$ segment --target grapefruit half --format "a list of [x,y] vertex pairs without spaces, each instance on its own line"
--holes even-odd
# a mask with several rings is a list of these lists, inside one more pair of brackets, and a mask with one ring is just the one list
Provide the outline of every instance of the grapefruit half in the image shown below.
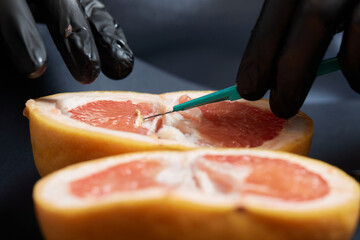
[[152,150],[182,150],[203,147],[261,148],[281,150],[306,155],[310,147],[313,130],[313,124],[311,119],[303,113],[299,113],[294,117],[288,120],[281,119],[272,114],[267,100],[252,102],[241,100],[232,102],[226,101],[207,105],[181,112],[177,112],[144,121],[144,117],[168,111],[176,104],[210,93],[210,91],[197,92],[196,91],[166,93],[161,95],[127,92],[82,92],[58,94],[27,101],[24,113],[29,119],[31,139],[35,163],[40,175],[45,175],[53,171],[71,164],[88,160],[122,153]]
[[213,148],[184,151],[158,151],[123,154],[72,165],[48,175],[36,183],[33,194],[36,214],[43,234],[48,240],[65,239],[158,239],[186,239],[190,240],[233,239],[308,239],[346,240],[351,238],[358,220],[360,195],[358,183],[339,169],[322,162],[297,155],[278,151],[247,149],[223,149]]

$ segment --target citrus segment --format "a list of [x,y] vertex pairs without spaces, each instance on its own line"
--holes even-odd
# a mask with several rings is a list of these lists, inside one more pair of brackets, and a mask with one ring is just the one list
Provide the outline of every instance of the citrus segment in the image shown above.
[[[292,154],[251,149],[199,149],[199,150],[176,152],[149,152],[119,155],[78,164],[60,170],[43,178],[35,185],[33,194],[36,212],[42,231],[46,239],[121,239],[246,239],[324,239],[343,240],[350,239],[358,222],[360,192],[358,183],[339,169],[322,162]],[[278,174],[286,175],[283,179]],[[284,183],[275,181],[289,181]]]
[[144,162],[139,160],[121,164],[117,166],[114,166],[85,178],[74,181],[70,185],[70,191],[75,195],[79,197],[84,197],[89,196],[94,197],[98,197],[120,191],[129,191],[143,189],[159,185],[154,179],[155,174],[160,170],[160,164],[155,161],[148,161]]
[[[243,186],[238,186],[238,190],[245,194],[255,194],[278,198],[290,201],[305,201],[323,197],[329,193],[329,187],[327,183],[320,175],[310,171],[300,165],[279,159],[273,159],[260,157],[256,157],[247,155],[243,156],[235,156],[207,155],[203,157],[212,162],[227,163],[236,168],[239,167],[247,167],[251,169],[250,173],[248,175],[244,180]],[[221,178],[227,178],[226,173]],[[214,174],[214,170],[208,174]]]
[[239,147],[271,149],[281,150],[306,155],[309,150],[312,138],[313,126],[312,119],[300,112],[293,118],[286,120],[276,118],[271,112],[268,101],[264,100],[253,102],[248,102],[244,100],[219,102],[180,112],[176,112],[155,118],[144,120],[147,116],[172,110],[174,105],[211,92],[177,92],[158,95],[127,92],[82,92],[59,94],[45,97],[27,102],[24,114],[29,118],[31,139],[35,162],[40,175],[45,175],[53,171],[73,163],[111,155],[130,152],[165,149],[176,150],[192,149],[202,147]]
[[153,114],[152,107],[150,104],[143,103],[135,104],[130,101],[123,101],[101,100],[90,102],[70,110],[72,120],[73,119],[78,120],[93,126],[111,129],[113,130],[124,131],[142,134],[147,134],[147,129],[140,126],[137,126],[136,121],[139,114],[146,115]]
[[206,105],[200,107],[203,117],[198,129],[200,134],[206,139],[214,145],[218,147],[257,147],[261,145],[266,141],[274,139],[280,132],[283,128],[285,120],[277,117],[270,111],[265,111],[258,108],[242,102],[220,102]]

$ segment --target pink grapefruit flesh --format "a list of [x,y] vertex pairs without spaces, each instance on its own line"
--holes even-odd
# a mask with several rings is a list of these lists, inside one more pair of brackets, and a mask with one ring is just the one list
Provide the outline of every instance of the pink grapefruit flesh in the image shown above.
[[146,103],[141,103],[135,104],[130,101],[123,101],[101,100],[90,102],[70,110],[71,118],[75,119],[93,126],[105,128],[115,130],[124,131],[142,134],[147,135],[147,129],[140,127],[136,126],[135,122],[137,118],[137,111],[144,115],[149,115],[153,113],[151,105]]
[[[248,155],[229,155],[225,156],[217,155],[205,155],[197,160],[194,165],[193,179],[196,183],[198,181],[196,171],[203,171],[208,175],[213,184],[217,187],[219,191],[227,194],[236,193],[240,194],[244,196],[247,194],[258,195],[282,199],[288,201],[308,201],[323,197],[329,193],[329,187],[326,181],[319,175],[306,169],[298,164],[279,159],[275,159]],[[144,159],[124,163],[108,168],[97,173],[75,181],[70,184],[71,192],[78,197],[91,196],[99,197],[116,192],[140,190],[153,187],[174,188],[171,185],[167,186],[162,183],[156,181],[157,174],[166,168],[165,164],[155,160]],[[246,178],[235,182],[227,172],[226,167],[237,169],[251,169]],[[198,190],[201,191],[200,185]]]
[[[323,197],[329,193],[329,187],[326,181],[321,176],[306,169],[300,165],[279,159],[273,159],[261,157],[257,157],[248,155],[242,156],[236,156],[206,155],[205,158],[211,162],[225,163],[230,165],[233,167],[249,167],[252,169],[250,174],[246,177],[242,186],[237,188],[244,193],[249,193],[278,198],[291,201],[305,201]],[[227,179],[226,174],[219,175],[219,173],[213,171],[208,173],[217,183],[221,185],[223,180]],[[229,188],[226,181],[223,188]],[[232,190],[235,186],[231,186]]]
[[[269,111],[265,111],[245,103],[237,102],[220,102],[199,107],[198,109],[193,109],[187,110],[181,113],[187,120],[191,120],[198,130],[203,139],[197,143],[206,143],[213,146],[220,147],[256,147],[261,145],[266,141],[270,140],[276,137],[283,128],[285,120],[278,118]],[[93,126],[115,130],[131,132],[146,135],[148,131],[143,127],[136,126],[137,110],[144,116],[148,116],[154,113],[150,104],[144,103],[135,104],[130,101],[125,101],[97,100],[99,101],[90,102],[70,110],[71,118],[78,120]],[[187,95],[182,95],[179,99],[179,103],[185,102],[192,99]],[[201,114],[200,118],[196,112],[200,110]],[[158,126],[158,131],[161,126]]]
[[75,195],[79,197],[99,197],[116,192],[123,191],[131,191],[153,187],[159,185],[155,180],[154,177],[160,169],[160,163],[156,161],[144,161],[138,160],[111,167],[105,170],[81,179],[75,181],[70,184],[70,191]]
[[256,147],[261,145],[266,141],[270,140],[276,137],[284,127],[285,120],[277,117],[269,111],[265,111],[253,106],[239,102],[220,102],[202,106],[200,108],[203,115],[198,129],[201,135],[215,146],[220,147]]

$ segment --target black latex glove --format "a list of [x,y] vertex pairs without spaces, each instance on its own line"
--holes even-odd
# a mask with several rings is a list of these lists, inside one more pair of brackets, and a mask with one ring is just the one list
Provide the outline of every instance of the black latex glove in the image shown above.
[[35,0],[31,1],[21,0],[0,0],[0,44],[3,44],[9,56],[20,72],[31,78],[39,77],[45,71],[47,57],[45,47],[37,28],[34,19],[44,21],[47,25],[52,37],[68,68],[75,79],[82,83],[89,83],[95,80],[100,72],[100,61],[103,73],[109,77],[115,79],[125,78],[132,70],[133,64],[133,54],[128,45],[122,31],[105,8],[104,4],[99,0]]
[[296,114],[302,105],[316,76],[317,69],[333,36],[341,28],[345,29],[340,51],[338,56],[342,70],[350,85],[356,92],[360,93],[360,0],[347,0],[266,0],[256,24],[253,30],[238,71],[237,81],[238,91],[243,98],[250,100],[256,100],[262,97],[271,88],[270,99],[270,106],[275,115],[284,118],[288,118]]

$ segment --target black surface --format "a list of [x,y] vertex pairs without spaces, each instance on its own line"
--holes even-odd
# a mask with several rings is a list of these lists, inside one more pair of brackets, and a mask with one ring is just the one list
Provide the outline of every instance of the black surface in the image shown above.
[[[142,92],[159,93],[170,91],[197,89],[220,89],[234,84],[238,64],[257,13],[261,6],[262,1],[230,1],[216,0],[186,0],[170,5],[174,1],[160,0],[139,0],[107,1],[110,10],[123,27],[136,56],[134,71],[128,78],[120,81],[113,81],[102,75],[91,85],[83,85],[77,82],[71,77],[54,46],[45,27],[39,26],[48,51],[48,69],[40,79],[30,80],[13,73],[7,59],[1,58],[1,82],[0,107],[2,116],[0,120],[0,160],[0,215],[2,219],[0,239],[42,239],[36,221],[32,207],[32,187],[39,177],[34,166],[28,129],[28,121],[22,114],[25,102],[29,99],[61,92],[97,90],[126,90]],[[360,96],[351,91],[341,73],[334,73],[317,79],[302,109],[306,113],[314,120],[314,136],[310,156],[331,163],[345,170],[360,169],[358,150],[360,146],[360,110]],[[331,46],[327,56],[335,56],[338,44],[338,35]],[[353,239],[360,239],[359,229]]]

